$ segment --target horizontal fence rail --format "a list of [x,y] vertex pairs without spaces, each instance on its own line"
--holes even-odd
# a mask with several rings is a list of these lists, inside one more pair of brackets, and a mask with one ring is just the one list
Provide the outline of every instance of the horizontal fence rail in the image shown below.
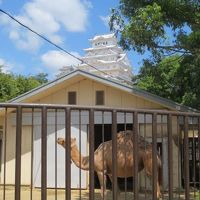
[[147,199],[200,199],[200,114],[160,110],[131,109],[59,105],[41,104],[22,104],[0,103],[0,199],[7,200],[8,198],[18,200],[35,199],[47,200],[52,195],[57,199],[69,200],[74,199],[111,199],[115,200],[126,199],[142,200]]

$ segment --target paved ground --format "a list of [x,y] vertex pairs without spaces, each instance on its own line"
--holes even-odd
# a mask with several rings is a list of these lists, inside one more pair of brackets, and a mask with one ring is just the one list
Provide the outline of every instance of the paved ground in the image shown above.
[[[85,200],[89,199],[88,196],[89,196],[89,192],[86,190],[82,190],[81,193],[81,199],[80,196],[79,190],[72,190],[71,193],[71,199],[74,200],[81,200],[79,199]],[[21,190],[21,200],[31,200],[30,195],[30,189],[27,187],[22,187]],[[5,199],[8,200],[14,200],[14,187],[8,186],[6,188]],[[126,193],[126,197],[125,199],[125,194],[123,191],[120,196],[120,200],[132,200],[134,199],[133,194],[132,192],[128,192]],[[41,200],[41,190],[39,189],[33,189],[32,199],[35,200]],[[48,189],[47,192],[47,200],[55,200],[55,190],[51,189]],[[58,189],[57,192],[57,200],[64,200],[65,198],[65,191],[63,190]],[[139,196],[139,200],[152,200],[151,195],[152,194],[147,194],[145,199],[145,195],[141,193]],[[100,194],[100,190],[95,190],[95,200],[101,200]],[[199,200],[199,194],[200,193],[196,192],[196,198],[194,198],[194,194],[191,194],[191,196],[190,200]],[[185,199],[183,195],[182,196],[181,194],[179,199],[179,195],[175,194],[174,200],[181,200]],[[0,200],[4,199],[3,198],[3,188],[4,187],[0,186]],[[108,191],[108,195],[106,200],[112,200],[112,195],[111,191]],[[166,200],[168,200],[167,194],[165,194],[163,199]]]

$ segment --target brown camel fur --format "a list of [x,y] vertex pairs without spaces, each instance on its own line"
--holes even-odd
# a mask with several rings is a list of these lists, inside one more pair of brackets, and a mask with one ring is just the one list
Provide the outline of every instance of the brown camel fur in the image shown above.
[[[133,177],[134,167],[134,150],[133,146],[134,142],[133,131],[122,131],[117,134],[117,177]],[[112,182],[112,140],[101,143],[94,153],[94,169],[97,173],[101,187],[101,196],[106,198],[106,176],[107,174]],[[145,141],[143,137],[139,137],[138,140],[138,173],[144,169],[148,176],[152,176],[152,145],[146,141]],[[89,170],[89,156],[82,156],[82,154],[80,159],[79,156],[79,151],[76,144],[76,140],[74,137],[71,141],[71,158],[75,165],[80,168],[84,170]],[[157,168],[158,172],[157,187],[157,198],[161,197],[160,196],[160,189],[162,177],[161,164],[161,160],[159,155],[157,153]],[[57,138],[57,142],[65,148],[65,138]]]

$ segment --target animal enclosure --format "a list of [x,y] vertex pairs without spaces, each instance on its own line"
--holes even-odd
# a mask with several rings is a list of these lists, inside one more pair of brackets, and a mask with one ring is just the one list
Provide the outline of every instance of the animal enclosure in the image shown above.
[[[0,124],[1,128],[0,137],[1,166],[0,177],[1,184],[0,199],[7,200],[10,193],[9,187],[13,188],[13,199],[18,200],[23,199],[23,187],[28,186],[29,200],[36,199],[35,193],[36,189],[41,200],[49,199],[49,192],[53,193],[54,199],[114,199],[167,199],[198,199],[200,195],[200,114],[175,112],[161,110],[117,109],[98,107],[85,107],[61,105],[37,104],[0,104]],[[78,194],[74,197],[75,189]],[[62,197],[58,196],[62,190]]]

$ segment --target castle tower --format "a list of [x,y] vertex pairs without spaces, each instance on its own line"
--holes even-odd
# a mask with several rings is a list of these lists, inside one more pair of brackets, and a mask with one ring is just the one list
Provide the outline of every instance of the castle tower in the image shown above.
[[[96,69],[93,68],[84,63],[79,64],[76,68],[93,73],[97,74],[98,75],[107,76],[111,75],[112,79],[114,77],[117,79],[121,78],[127,80],[127,81],[131,81],[132,75],[132,70],[131,65],[128,59],[126,54],[122,49],[122,48],[118,46],[117,41],[117,40],[114,34],[107,34],[105,35],[99,35],[89,40],[91,44],[91,48],[84,49],[85,53],[85,56],[81,58],[83,61],[95,67]],[[69,67],[65,66],[67,67],[63,67],[60,71],[63,72],[67,69],[69,69]],[[100,72],[102,71],[106,73],[104,73]]]

